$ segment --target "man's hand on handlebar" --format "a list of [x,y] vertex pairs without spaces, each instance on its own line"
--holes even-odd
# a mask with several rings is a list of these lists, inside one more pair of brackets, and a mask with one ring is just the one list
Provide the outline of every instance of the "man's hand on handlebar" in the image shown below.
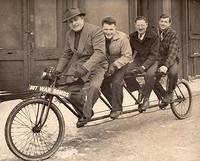
[[74,77],[76,78],[80,78],[87,74],[88,72],[88,70],[82,65],[78,65],[75,72],[74,73]]
[[55,77],[59,78],[61,74],[61,72],[60,71],[56,71],[56,70],[52,72],[52,76]]
[[168,70],[169,69],[165,66],[162,66],[157,70],[161,73],[166,74]]
[[41,79],[46,80],[52,80],[56,78],[59,78],[61,73],[61,72],[55,70],[55,67],[54,67],[48,66],[50,67],[46,67],[43,72],[41,76]]
[[138,67],[132,71],[136,74],[141,74],[145,73],[145,67],[144,66],[140,66]]

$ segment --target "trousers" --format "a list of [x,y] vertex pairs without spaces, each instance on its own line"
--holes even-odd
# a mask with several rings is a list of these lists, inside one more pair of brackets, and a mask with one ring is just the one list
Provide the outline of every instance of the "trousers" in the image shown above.
[[[158,64],[157,60],[155,63],[151,65],[147,70],[146,68],[146,73],[144,77],[145,82],[143,86],[141,87],[140,91],[144,96],[145,98],[149,98],[154,85],[156,81],[155,76],[156,71],[157,71]],[[127,69],[127,73],[132,71],[138,67],[142,65],[142,64],[139,63],[135,61],[131,63],[130,63]],[[132,81],[137,82],[135,81],[136,77],[135,78],[133,77],[134,80]]]
[[86,82],[82,81],[78,81],[69,86],[64,87],[64,90],[68,91],[70,94],[69,98],[75,110],[79,116],[80,117],[91,118],[92,116],[92,109],[93,107],[100,95],[100,88],[104,78],[104,75],[107,69],[99,68],[98,71],[92,72],[91,73]]
[[111,111],[113,112],[118,111],[122,111],[123,93],[124,76],[126,68],[124,67],[122,67],[122,68],[118,70],[112,75],[110,77],[106,77],[103,82],[101,87],[101,91],[105,97],[111,105],[112,107]]
[[[161,99],[161,97],[165,97],[167,93],[172,93],[176,86],[178,79],[178,63],[176,60],[175,63],[171,66],[169,67],[167,72],[168,80],[168,84],[166,89],[166,91],[163,87],[159,82],[161,78],[161,75],[158,75],[156,78],[156,82],[154,86],[154,91],[158,98]],[[161,66],[163,65],[159,65],[159,67]]]

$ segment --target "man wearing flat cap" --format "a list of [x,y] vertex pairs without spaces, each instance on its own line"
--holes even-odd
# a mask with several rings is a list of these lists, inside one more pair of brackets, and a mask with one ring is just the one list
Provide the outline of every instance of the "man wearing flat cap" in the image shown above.
[[[58,63],[56,68],[56,72],[59,73],[63,72],[67,67],[66,75],[72,75],[79,80],[65,89],[70,92],[70,99],[76,107],[75,109],[79,117],[77,124],[77,128],[83,126],[90,120],[94,113],[92,109],[100,94],[100,87],[104,78],[104,75],[108,67],[108,63],[106,58],[105,47],[105,39],[101,28],[97,26],[87,23],[84,20],[85,13],[80,11],[78,8],[73,8],[65,10],[67,11],[64,14],[63,22],[69,24],[70,30],[66,34],[65,45],[63,53]],[[66,82],[71,81],[72,77],[66,78]]]

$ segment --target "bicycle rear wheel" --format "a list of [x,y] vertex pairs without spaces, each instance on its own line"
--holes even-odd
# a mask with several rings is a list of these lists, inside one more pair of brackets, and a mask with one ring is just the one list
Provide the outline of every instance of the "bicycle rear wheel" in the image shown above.
[[189,86],[187,82],[183,80],[181,80],[181,81],[177,83],[175,90],[174,89],[173,102],[169,105],[171,105],[171,109],[174,115],[179,119],[183,119],[187,118],[190,114],[192,101],[192,94]]
[[[33,161],[46,159],[53,155],[58,149],[62,142],[64,137],[65,125],[63,117],[59,109],[52,103],[48,111],[48,101],[40,98],[36,98],[34,99],[29,99],[22,102],[15,107],[11,112],[6,122],[5,129],[5,134],[6,142],[10,150],[18,157],[24,160],[28,160]],[[38,123],[42,115],[42,111],[49,113],[46,119],[42,118],[44,123],[40,128],[38,125]]]

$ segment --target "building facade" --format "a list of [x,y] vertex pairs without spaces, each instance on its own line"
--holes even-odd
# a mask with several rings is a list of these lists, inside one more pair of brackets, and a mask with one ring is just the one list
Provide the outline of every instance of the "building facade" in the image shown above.
[[150,24],[156,26],[160,14],[165,13],[169,14],[172,18],[172,22],[173,28],[177,30],[181,41],[181,47],[182,53],[180,56],[181,60],[180,65],[180,77],[186,78],[190,75],[195,76],[200,74],[200,17],[198,16],[200,12],[200,0],[100,0],[21,0],[1,0],[0,3],[0,59],[0,90],[23,90],[27,88],[28,84],[41,84],[40,75],[42,71],[46,66],[54,66],[63,50],[65,34],[68,29],[67,25],[62,23],[63,12],[66,8],[75,7],[83,8],[86,12],[86,21],[99,25],[103,17],[108,16],[114,16],[117,20],[117,25],[118,29],[127,33],[128,34],[134,30],[134,20],[139,14],[148,17]]

